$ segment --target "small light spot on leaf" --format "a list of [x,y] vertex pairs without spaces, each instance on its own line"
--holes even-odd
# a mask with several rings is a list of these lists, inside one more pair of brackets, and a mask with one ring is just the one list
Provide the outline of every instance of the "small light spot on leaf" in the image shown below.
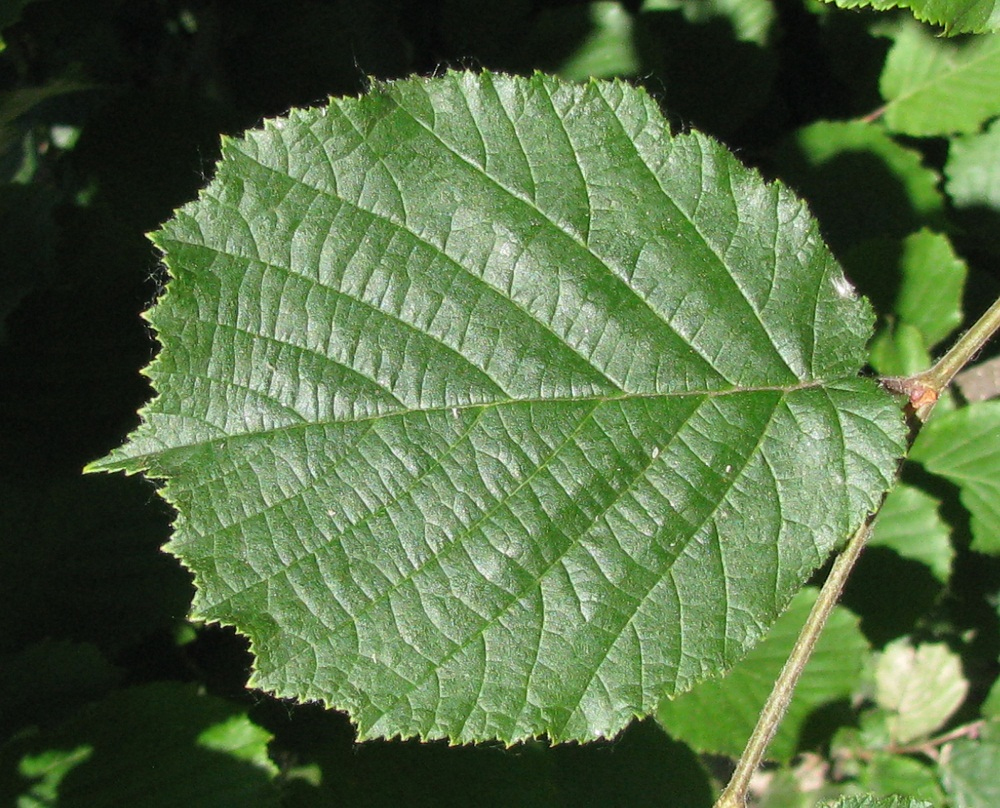
[[836,293],[842,298],[853,298],[855,295],[855,290],[851,283],[843,276],[834,277],[833,283]]

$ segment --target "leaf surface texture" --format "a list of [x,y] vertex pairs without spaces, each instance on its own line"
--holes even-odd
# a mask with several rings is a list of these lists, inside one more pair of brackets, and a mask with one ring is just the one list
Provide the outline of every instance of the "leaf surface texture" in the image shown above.
[[802,202],[781,186],[766,184],[713,141],[697,133],[673,136],[653,99],[626,84],[452,73],[374,86],[368,95],[296,112],[225,144],[215,180],[155,236],[173,279],[149,316],[163,348],[148,372],[158,392],[128,444],[94,468],[141,471],[166,480],[165,494],[179,513],[170,550],[196,573],[196,615],[235,626],[252,639],[256,687],[350,711],[362,737],[393,735],[510,741],[544,733],[557,740],[607,736],[705,676],[718,675],[746,653],[834,546],[856,527],[890,483],[904,438],[897,404],[868,380],[858,378],[873,315],[847,284]]

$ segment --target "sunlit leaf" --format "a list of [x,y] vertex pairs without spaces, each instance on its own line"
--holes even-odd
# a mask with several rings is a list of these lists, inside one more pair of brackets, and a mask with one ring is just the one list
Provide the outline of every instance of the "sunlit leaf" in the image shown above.
[[738,41],[753,42],[763,46],[767,43],[777,19],[777,13],[773,4],[765,0],[645,0],[642,6],[643,14],[658,11],[680,10],[688,21],[696,24],[714,21],[725,21],[731,26],[733,34]]
[[[639,71],[640,65],[633,43],[633,17],[617,2],[592,2],[589,11],[593,30],[570,56],[562,61],[558,69],[558,75],[570,80],[582,80],[592,77],[608,77],[633,75]],[[548,14],[552,16],[554,24],[558,24],[560,14],[573,9],[569,7],[548,10]]]
[[933,363],[923,335],[917,328],[906,323],[893,323],[885,326],[878,330],[870,345],[869,358],[870,364],[881,376],[908,376],[927,369]]
[[995,808],[1000,802],[1000,779],[996,776],[1000,768],[1000,722],[990,720],[985,726],[978,739],[962,738],[950,745],[947,756],[942,760],[941,768],[945,789],[956,808]]
[[925,165],[917,152],[896,142],[880,127],[861,122],[821,121],[797,130],[778,153],[779,174],[808,199],[827,240],[843,256],[866,240],[888,237],[898,240],[926,225],[941,222],[944,202],[938,189],[939,176]]
[[[765,638],[721,680],[703,682],[675,699],[662,702],[656,715],[672,736],[682,739],[699,751],[738,757],[816,599],[817,589],[805,589],[796,596],[789,608],[775,623]],[[800,733],[811,712],[820,706],[851,694],[868,650],[868,645],[858,626],[858,619],[846,609],[837,607],[833,612],[798,684],[789,708],[768,748],[768,759],[786,761],[796,752]]]
[[880,706],[891,713],[887,723],[891,740],[899,744],[905,744],[929,735],[941,727],[963,702],[970,684],[964,677],[960,658],[943,643],[929,643],[913,647],[906,638],[892,643],[885,648],[876,666],[876,700]]
[[966,263],[956,254],[948,237],[925,228],[899,239],[877,239],[862,243],[844,257],[845,266],[869,294],[878,311],[896,323],[904,323],[919,329],[927,348],[933,348],[956,329],[963,320],[962,299],[967,271]]
[[942,26],[947,34],[995,32],[1000,26],[1000,7],[995,0],[831,0],[836,5],[843,8],[853,8],[866,7],[882,11],[897,8],[909,9],[918,20]]
[[923,230],[905,238],[902,243],[899,264],[901,280],[894,310],[900,320],[918,328],[924,336],[928,347],[932,348],[956,329],[963,321],[962,300],[967,269],[964,261],[956,255],[947,236]]
[[886,102],[884,120],[890,130],[906,135],[927,136],[974,132],[986,121],[1000,113],[1000,34],[990,34],[953,41],[936,36],[933,30],[912,21],[899,26],[881,78],[880,87]]
[[939,513],[940,502],[919,488],[900,483],[892,489],[879,512],[872,534],[868,542],[869,546],[884,546],[892,549],[905,558],[921,561],[929,567],[939,581],[946,583],[949,579],[954,552],[950,542],[950,529]]
[[1000,432],[1000,401],[985,401],[975,403],[950,413],[943,413],[933,418],[921,431],[910,453],[912,459],[923,464],[928,471],[946,478],[960,487],[962,503],[970,510],[973,536],[972,549],[985,553],[1000,554],[1000,443],[996,440]]
[[960,217],[969,238],[988,246],[995,252],[1000,252],[1000,118],[992,123],[981,133],[955,137],[950,140],[948,158],[945,168],[946,182],[945,188]]
[[256,687],[349,710],[362,735],[514,739],[544,733],[561,740],[609,735],[699,679],[723,672],[747,652],[812,572],[877,503],[893,477],[904,437],[898,405],[869,380],[857,378],[873,316],[842,276],[801,201],[744,168],[720,146],[698,133],[673,137],[652,98],[625,84],[453,73],[375,86],[369,95],[290,115],[228,142],[214,182],[155,236],[174,280],[149,316],[163,348],[148,372],[159,393],[128,445],[94,468],[140,471],[168,480],[165,493],[179,513],[171,549],[197,576],[196,615],[236,626],[253,640]]

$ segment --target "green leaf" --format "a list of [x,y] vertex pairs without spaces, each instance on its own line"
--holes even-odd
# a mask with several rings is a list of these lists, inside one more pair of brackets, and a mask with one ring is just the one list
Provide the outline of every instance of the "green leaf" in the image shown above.
[[986,121],[1000,113],[1000,35],[990,34],[953,41],[943,39],[926,27],[912,21],[903,21],[895,33],[893,45],[888,55],[880,83],[881,92],[885,100],[884,121],[892,132],[914,136],[931,136],[975,132]]
[[844,797],[834,803],[825,803],[826,808],[933,808],[932,803],[908,797],[898,796],[881,797],[873,795],[859,795]]
[[966,263],[956,255],[948,237],[923,229],[902,239],[872,239],[859,244],[845,255],[844,264],[865,293],[871,297],[877,311],[884,315],[886,323],[877,333],[870,347],[870,362],[881,375],[910,375],[928,368],[931,361],[929,351],[957,328],[963,320],[962,300],[967,272]]
[[955,741],[942,759],[941,768],[945,789],[956,808],[996,808],[1000,803],[1000,779],[996,776],[1000,768],[1000,722],[993,721],[986,724],[978,739],[965,738]]
[[888,547],[903,557],[919,561],[927,565],[939,581],[946,584],[950,576],[954,553],[950,541],[950,529],[939,513],[940,501],[914,486],[898,483],[889,493],[878,515],[868,545]]
[[925,225],[934,225],[942,220],[943,200],[938,190],[939,176],[923,164],[920,154],[898,144],[881,127],[861,122],[820,121],[798,130],[778,153],[779,174],[808,199],[828,242],[843,255],[869,239],[889,237],[899,240]]
[[[699,751],[735,756],[739,755],[816,599],[817,589],[807,588],[798,593],[787,610],[776,622],[763,640],[721,680],[703,682],[673,700],[664,700],[658,708],[657,717],[671,735],[685,741]],[[843,607],[837,607],[832,614],[800,680],[791,703],[768,749],[768,759],[787,762],[796,752],[802,728],[815,708],[851,694],[869,648],[858,626],[858,619]]]
[[931,805],[942,806],[947,804],[935,771],[928,765],[916,759],[900,754],[890,754],[883,752],[875,752],[860,772],[859,779],[861,789],[878,794],[892,794],[909,797],[919,800],[927,800]]
[[107,698],[93,704],[53,730],[28,737],[6,747],[0,761],[0,771],[16,766],[23,788],[17,804],[99,808],[132,805],[167,808],[180,805],[210,808],[278,805],[277,792],[271,781],[277,770],[267,757],[268,732],[250,722],[242,709],[219,698],[197,695],[194,688],[171,683],[157,683],[115,692]]
[[774,5],[766,0],[645,0],[642,5],[643,15],[658,11],[680,11],[686,20],[695,24],[705,24],[720,21],[724,21],[730,25],[735,39],[742,42],[753,42],[764,47],[767,44],[777,20],[777,15]]
[[955,252],[948,237],[925,228],[899,239],[876,239],[862,243],[844,257],[845,266],[852,276],[870,296],[878,312],[894,320],[917,328],[922,335],[927,348],[932,348],[953,332],[963,321],[962,300],[967,272],[966,264]]
[[965,700],[970,685],[963,675],[961,659],[943,643],[929,643],[913,647],[905,638],[887,645],[876,664],[876,702],[883,708],[891,712],[888,723],[891,740],[899,744],[906,744],[929,735],[941,727]]
[[910,458],[921,463],[929,472],[942,476],[959,486],[961,501],[971,513],[972,549],[983,553],[1000,554],[1000,449],[996,437],[1000,432],[1000,401],[982,401],[934,418],[922,429],[910,453]]
[[932,360],[923,335],[916,327],[905,323],[886,324],[878,330],[869,347],[869,363],[881,376],[909,376],[931,367]]
[[990,124],[984,132],[951,138],[947,162],[945,166],[946,190],[961,218],[961,222],[971,238],[988,246],[995,252],[1000,252],[1000,119]]
[[[584,80],[591,77],[607,77],[635,75],[641,69],[633,42],[633,18],[618,2],[591,2],[588,9],[592,30],[571,55],[564,59],[559,66],[558,74],[569,80]],[[562,22],[562,16],[577,9],[556,7],[548,10],[545,20],[556,34],[555,26]]]
[[955,137],[950,140],[948,158],[945,169],[947,191],[956,207],[971,207],[980,206],[1000,209],[1000,120],[995,120],[981,133]]
[[981,708],[982,715],[987,718],[996,719],[1000,719],[1000,679],[995,679],[993,684]]
[[826,0],[842,8],[855,8],[864,7],[879,10],[886,10],[897,8],[909,9],[914,15],[919,20],[944,27],[946,34],[972,33],[983,33],[997,30],[1000,26],[1000,8],[995,0]]
[[873,508],[891,481],[904,436],[898,405],[870,381],[857,378],[873,319],[869,307],[852,293],[799,200],[739,165],[723,148],[698,133],[673,137],[652,98],[627,84],[450,73],[376,86],[368,96],[297,112],[225,145],[215,181],[156,236],[174,280],[149,317],[163,348],[148,372],[159,393],[128,445],[92,468],[143,471],[168,481],[165,494],[178,510],[175,539],[168,546],[197,576],[196,615],[234,625],[253,640],[255,687],[348,710],[364,738],[396,735],[509,741],[541,733],[560,739],[610,736],[661,700],[731,666],[754,644],[818,564]]
[[900,320],[918,328],[923,335],[928,348],[932,348],[953,332],[963,322],[962,299],[967,271],[965,262],[956,255],[948,238],[943,235],[923,230],[904,238],[899,264],[901,280],[894,309]]

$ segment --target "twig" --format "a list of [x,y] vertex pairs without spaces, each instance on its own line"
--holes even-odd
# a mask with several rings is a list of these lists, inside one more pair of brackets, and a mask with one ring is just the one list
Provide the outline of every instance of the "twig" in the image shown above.
[[763,759],[767,748],[788,706],[797,683],[810,657],[829,615],[839,599],[850,573],[870,534],[874,516],[870,516],[854,534],[836,560],[829,574],[759,717],[758,721],[728,785],[716,803],[714,808],[745,808],[751,779]]

